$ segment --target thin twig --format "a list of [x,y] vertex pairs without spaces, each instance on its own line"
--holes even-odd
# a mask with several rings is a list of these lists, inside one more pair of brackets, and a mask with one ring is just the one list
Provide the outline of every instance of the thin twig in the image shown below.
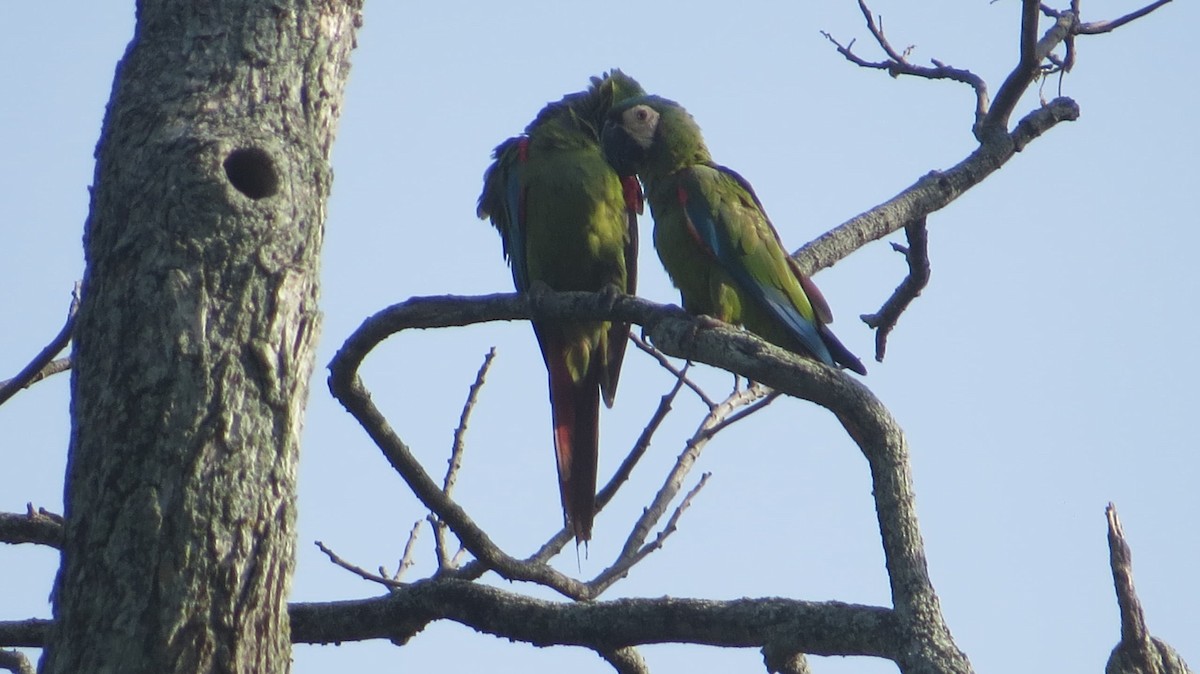
[[[885,36],[883,31],[877,24],[874,15],[863,0],[858,0],[858,4],[861,12],[867,22],[868,28],[879,44],[892,61],[899,63],[905,63],[905,56],[898,53],[894,50]],[[906,50],[906,54],[911,52],[911,47]]]
[[756,382],[742,392],[748,405],[738,410],[705,431],[705,435],[710,438],[731,425],[738,422],[768,406],[782,394]]
[[[625,483],[648,448],[654,435],[672,408],[673,403],[682,387],[689,383],[686,373],[690,367],[690,362],[681,369],[672,368],[667,362],[667,369],[676,375],[675,383],[669,391],[661,397],[658,405],[630,451],[609,480],[596,494],[596,511],[601,512]],[[522,561],[529,564],[540,564],[548,561],[559,553],[573,537],[573,531],[564,526],[536,551]],[[455,578],[472,579],[478,578],[487,569],[475,560],[452,574]],[[658,352],[635,335],[630,338],[645,351],[654,355]],[[700,397],[708,397],[696,385],[691,384]]]
[[717,403],[708,396],[699,385],[685,375],[691,364],[686,362],[682,369],[675,367],[665,355],[636,335],[631,333],[630,338],[637,347],[654,358],[665,369],[669,371],[693,391],[710,410],[716,407]]
[[653,527],[666,513],[670,503],[682,488],[684,480],[708,442],[715,435],[714,428],[728,426],[724,422],[737,411],[769,395],[772,390],[763,386],[755,386],[742,390],[735,390],[704,417],[678,457],[659,490],[634,525],[615,561],[588,583],[589,589],[597,596],[626,574],[631,567],[661,546],[661,541],[649,547],[645,543]]
[[634,468],[644,455],[650,444],[653,436],[672,408],[673,403],[678,393],[687,380],[685,375],[690,364],[684,367],[682,371],[678,371],[675,383],[669,391],[663,395],[651,418],[644,427],[633,447],[614,473],[612,477],[596,495],[597,512],[606,505],[630,476]]
[[684,511],[688,509],[695,497],[704,487],[711,476],[711,472],[704,472],[695,486],[686,494],[669,519],[666,525],[656,536],[652,542],[642,548],[647,554],[654,549],[660,548],[667,537],[677,530],[678,522]]
[[453,570],[447,544],[447,525],[435,513],[431,512],[426,518],[430,524],[434,538],[434,544],[435,552],[438,564],[438,572],[442,573]]
[[415,545],[419,536],[420,526],[423,520],[416,520],[407,539],[396,573],[392,576],[392,580],[399,582],[403,575],[413,566],[414,562]]
[[908,273],[877,313],[859,316],[867,325],[876,330],[875,347],[875,360],[882,362],[886,353],[888,336],[896,325],[901,315],[928,284],[931,272],[928,254],[928,234],[926,226],[926,218],[922,218],[906,226],[905,230],[909,246],[903,246],[893,243],[893,249],[904,255],[909,269]]
[[1116,19],[1084,23],[1078,26],[1075,32],[1079,34],[1099,34],[1109,32],[1139,18],[1149,14],[1172,1],[1170,0],[1159,0]]
[[392,579],[379,574],[373,573],[361,567],[347,561],[340,557],[320,541],[314,541],[315,545],[329,558],[332,563],[366,580],[380,584],[391,589],[403,587],[407,584]]
[[680,503],[675,509],[665,525],[652,540],[642,546],[630,555],[622,554],[615,563],[604,570],[594,579],[588,585],[593,588],[595,595],[600,594],[614,583],[627,575],[630,569],[652,553],[662,548],[667,538],[676,531],[679,520],[684,512],[689,508],[694,498],[703,488],[711,476],[710,472],[704,472],[695,486],[689,490]]
[[33,360],[14,377],[0,384],[0,406],[19,391],[44,378],[69,368],[70,362],[67,358],[50,368],[51,360],[65,348],[71,337],[80,300],[80,285],[76,284],[65,323],[53,340],[35,356]]
[[822,35],[835,46],[838,52],[849,61],[861,67],[886,71],[893,78],[906,75],[930,79],[946,79],[966,84],[972,88],[976,99],[975,122],[977,127],[989,109],[989,96],[986,82],[979,76],[968,70],[949,66],[937,59],[932,59],[933,68],[913,64],[907,59],[914,47],[909,47],[902,53],[896,51],[885,36],[880,19],[878,23],[864,0],[858,0],[859,7],[866,21],[868,29],[888,57],[885,61],[873,62],[862,58],[853,52],[854,40],[844,46],[828,32],[821,31]]
[[[343,345],[330,364],[329,389],[356,419],[426,508],[449,527],[464,547],[487,567],[508,580],[524,580],[541,584],[571,598],[580,599],[586,596],[587,588],[580,582],[544,564],[528,564],[509,555],[493,542],[490,538],[459,505],[446,495],[396,433],[373,401],[357,371],[369,351],[394,330],[378,315],[367,319]],[[421,322],[430,321],[429,327],[435,327],[439,322],[438,317],[428,316]],[[520,300],[525,311],[529,309],[528,297]],[[445,546],[443,541],[440,560],[445,560]]]
[[462,409],[459,422],[454,432],[451,457],[443,483],[443,493],[451,498],[457,475],[462,463],[462,457],[465,446],[464,438],[468,425],[469,419],[477,400],[479,392],[484,384],[486,376],[496,355],[496,350],[494,346],[488,351],[479,369],[475,380],[470,387],[467,398]]
[[[462,465],[462,459],[465,449],[465,435],[468,425],[469,419],[496,354],[495,347],[491,347],[485,357],[469,390],[460,415],[460,419],[453,436],[452,450],[443,482],[442,491],[447,498],[451,498],[457,475]],[[427,518],[433,530],[439,573],[443,573],[456,568],[455,559],[448,554],[446,524],[442,519],[432,514]]]
[[655,524],[665,513],[671,501],[682,487],[682,482],[698,458],[704,447],[711,438],[707,431],[741,406],[757,400],[757,396],[749,399],[744,391],[739,391],[732,394],[705,416],[692,436],[687,442],[661,487],[649,505],[645,507],[624,545],[620,557],[632,555],[637,549],[641,547]]

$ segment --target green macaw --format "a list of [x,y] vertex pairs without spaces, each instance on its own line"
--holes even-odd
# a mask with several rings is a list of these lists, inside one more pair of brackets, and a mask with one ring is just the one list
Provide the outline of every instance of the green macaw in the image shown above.
[[[495,149],[478,204],[479,218],[488,218],[499,231],[517,290],[523,292],[547,288],[558,291],[636,292],[637,215],[642,209],[642,192],[635,177],[621,178],[605,160],[600,145],[600,134],[609,109],[617,100],[645,94],[636,81],[616,69],[600,78],[593,77],[588,90],[571,94],[543,108],[522,135],[506,140]],[[547,370],[560,492],[566,522],[572,527],[577,543],[590,541],[594,517],[599,427],[599,400],[612,407],[630,328],[624,323],[578,321],[534,321],[533,326]]]
[[799,271],[794,261],[789,257],[750,184],[735,171],[714,163],[695,121],[680,104],[655,96],[636,96],[618,103],[610,110],[602,140],[606,156],[622,176],[638,174],[644,185],[654,221],[654,243],[664,267],[681,294],[684,308],[692,314],[711,316],[731,324],[740,324],[770,342],[832,366],[839,365],[865,375],[863,363],[838,341],[826,325],[832,318],[830,308],[814,284]]

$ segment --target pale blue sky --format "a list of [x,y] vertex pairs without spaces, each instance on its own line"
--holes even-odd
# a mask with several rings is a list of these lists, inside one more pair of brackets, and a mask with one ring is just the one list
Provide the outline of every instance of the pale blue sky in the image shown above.
[[[1199,295],[1192,261],[1200,245],[1194,196],[1200,184],[1193,40],[1200,7],[1179,1],[1116,33],[1080,39],[1078,67],[1061,85],[1082,107],[1081,119],[1054,129],[965,197],[930,218],[932,284],[899,323],[884,364],[870,362],[867,382],[908,432],[929,564],[951,629],[979,672],[1035,669],[1068,673],[1100,672],[1119,632],[1105,542],[1104,505],[1115,500],[1124,521],[1151,630],[1198,666],[1200,459],[1194,427]],[[420,507],[352,420],[327,394],[324,365],[365,316],[414,294],[507,292],[512,286],[494,230],[473,216],[482,173],[494,144],[520,131],[544,103],[586,86],[588,76],[620,66],[651,91],[680,101],[698,118],[716,158],[749,178],[791,249],[887,198],[928,171],[952,166],[971,150],[972,93],[961,84],[890,78],[850,66],[819,34],[822,28],[877,59],[855,3],[649,3],[582,6],[547,2],[367,3],[333,163],[336,175],[326,228],[322,302],[325,319],[302,456],[297,601],[377,595],[377,589],[330,565],[311,543],[318,538],[362,567],[394,566]],[[798,401],[783,401],[715,439],[697,467],[714,475],[667,545],[605,596],[770,596],[889,603],[865,462],[826,411]],[[0,106],[0,200],[5,212],[0,260],[0,379],[13,375],[58,330],[82,262],[79,239],[92,175],[92,154],[115,66],[132,32],[132,2],[72,3],[69,18],[38,3],[3,4],[6,105]],[[489,345],[500,352],[476,410],[457,495],[502,545],[524,555],[560,524],[543,370],[528,326],[494,324],[393,338],[368,360],[364,375],[380,406],[433,472],[441,472],[467,386]],[[294,671],[514,671],[612,671],[589,650],[515,645],[449,623],[433,625],[402,649],[384,642],[296,648]],[[897,48],[915,43],[914,62],[933,58],[976,71],[995,91],[1015,60],[1018,3],[950,0],[920,3],[873,2]],[[59,510],[68,430],[67,376],[58,376],[0,406],[1,511],[20,511],[27,502]],[[836,333],[866,360],[874,338],[855,316],[874,311],[903,277],[903,261],[878,242],[816,277],[837,314]],[[593,574],[613,552],[702,413],[695,398],[682,397],[641,472],[599,519],[585,574]],[[671,381],[651,360],[631,350],[615,409],[602,413],[602,475],[616,466]],[[56,555],[49,549],[0,548],[0,620],[45,616]],[[654,671],[762,671],[757,651],[657,646],[643,650]],[[642,221],[641,295],[662,302],[678,301],[651,248],[648,216]],[[887,661],[813,658],[816,672],[890,672]],[[1133,2],[1084,2],[1085,20],[1111,18],[1135,7]],[[698,375],[716,396],[725,392],[730,377],[711,370]],[[417,573],[431,569],[430,536],[425,532]],[[575,571],[575,556],[567,553],[559,568]]]

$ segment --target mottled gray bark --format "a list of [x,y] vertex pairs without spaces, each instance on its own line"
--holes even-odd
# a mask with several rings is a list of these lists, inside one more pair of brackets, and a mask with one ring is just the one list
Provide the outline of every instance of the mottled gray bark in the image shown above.
[[138,2],[136,34],[119,66],[97,153],[95,184],[84,239],[87,266],[74,338],[71,442],[65,489],[65,535],[54,599],[55,622],[43,660],[44,672],[287,672],[291,663],[286,602],[294,558],[295,476],[299,437],[318,326],[317,271],[331,173],[328,164],[361,3],[161,0]]

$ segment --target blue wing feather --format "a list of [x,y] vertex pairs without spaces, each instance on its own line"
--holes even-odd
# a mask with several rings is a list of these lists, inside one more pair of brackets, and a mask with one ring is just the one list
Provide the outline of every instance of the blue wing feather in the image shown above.
[[[680,200],[689,224],[701,244],[707,247],[709,252],[723,270],[731,276],[743,291],[760,303],[817,359],[831,366],[835,363],[816,323],[805,318],[780,288],[756,281],[743,263],[741,252],[735,249],[728,232],[729,225],[724,220],[720,209],[708,199],[695,180],[685,180],[680,187]],[[778,239],[752,187],[736,172],[721,166],[709,167],[733,178],[747,193],[757,208],[765,224]]]
[[525,135],[508,139],[496,147],[493,153],[494,160],[485,173],[484,180],[484,189],[479,198],[477,212],[480,218],[489,218],[501,236],[504,254],[510,265],[515,287],[519,291],[527,291],[529,284],[526,256],[526,231],[524,217],[525,180],[523,175],[525,159],[529,140]]

